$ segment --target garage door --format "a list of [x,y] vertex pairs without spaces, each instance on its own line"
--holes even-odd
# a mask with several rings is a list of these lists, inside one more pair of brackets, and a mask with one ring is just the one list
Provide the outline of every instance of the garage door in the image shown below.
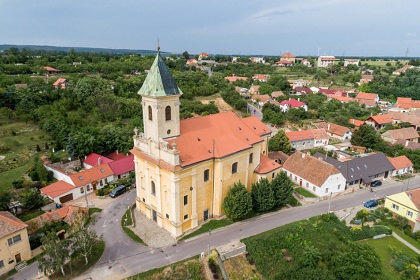
[[63,203],[73,200],[73,194],[71,194],[73,193],[69,194],[59,198],[60,202]]

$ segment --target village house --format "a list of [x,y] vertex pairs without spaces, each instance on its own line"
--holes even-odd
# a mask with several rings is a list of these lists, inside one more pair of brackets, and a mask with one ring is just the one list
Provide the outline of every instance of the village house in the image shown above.
[[398,97],[393,109],[398,109],[399,112],[408,112],[418,110],[420,107],[420,100],[412,100],[412,98],[400,97]]
[[43,67],[43,72],[45,75],[49,75],[62,74],[63,72],[64,71],[60,70],[47,66]]
[[388,158],[388,159],[394,167],[394,170],[392,171],[391,176],[404,175],[402,174],[412,173],[413,171],[413,165],[411,161],[404,155],[393,158],[389,157]]
[[319,56],[318,59],[317,63],[317,67],[320,67],[325,68],[329,67],[329,66],[334,64],[335,58],[334,56]]
[[344,59],[344,67],[347,67],[349,65],[354,65],[359,66],[359,61],[361,60],[357,59]]
[[247,91],[251,94],[259,94],[259,90],[260,86],[258,85],[251,85],[250,89]]
[[289,52],[285,52],[287,53],[282,54],[280,58],[281,61],[288,61],[294,64],[296,61],[296,56]]
[[333,194],[335,195],[344,191],[345,190],[346,180],[339,170],[332,165],[302,152],[296,151],[286,160],[282,167],[282,168],[293,182],[311,192],[317,196],[322,198],[331,196]]
[[311,130],[290,131],[286,132],[286,136],[287,136],[291,144],[292,148],[299,150],[303,150],[310,149],[318,147],[322,147],[328,145],[329,137],[324,129],[309,129]]
[[420,143],[406,140],[404,140],[400,139],[396,141],[394,145],[401,145],[405,148],[412,150],[415,150],[420,149]]
[[393,124],[408,123],[417,131],[420,131],[420,111],[414,111],[403,113],[404,112],[400,112],[388,111],[388,116],[392,119],[393,123]]
[[297,87],[294,88],[294,94],[297,95],[304,95],[311,94],[312,92],[312,90],[310,88],[297,86]]
[[355,98],[355,99],[360,105],[364,105],[368,108],[370,107],[374,107],[378,104],[379,100],[379,95],[374,93],[371,93],[359,92]]
[[68,85],[68,83],[67,79],[63,78],[61,78],[57,79],[53,84],[53,87],[56,89],[66,89]]
[[407,127],[409,128],[403,128],[399,129],[389,130],[382,134],[381,136],[385,141],[390,143],[393,144],[399,139],[416,142],[418,142],[419,135],[417,131],[412,127]]
[[287,60],[280,60],[275,62],[275,66],[284,67],[288,67],[293,65],[293,63]]
[[281,165],[288,159],[289,155],[281,151],[271,151],[268,153],[268,157]]
[[95,153],[91,153],[87,155],[83,161],[83,167],[86,169],[90,169],[90,168],[104,164],[108,164],[114,161],[104,156]]
[[32,253],[30,247],[27,229],[28,225],[17,218],[12,214],[6,211],[0,211],[0,276],[16,268],[18,268],[20,263],[32,259]]
[[369,186],[373,180],[385,179],[391,176],[394,167],[388,159],[383,153],[376,153],[361,157],[357,157],[350,160],[347,160],[342,162],[333,158],[332,158],[320,153],[316,153],[314,157],[327,162],[333,165],[342,173],[346,180],[347,188],[354,187],[359,188]]
[[308,59],[304,59],[301,61],[301,65],[302,64],[308,67],[312,67],[312,65]]
[[367,119],[365,120],[365,124],[369,125],[373,127],[377,130],[383,129],[387,124],[392,124],[393,122],[392,118],[390,118],[390,116],[386,114],[382,115],[379,115],[371,116]]
[[349,119],[349,123],[354,125],[356,129],[357,128],[358,128],[366,122],[360,120],[354,119],[350,118],[352,119]]
[[266,94],[264,95],[254,94],[253,96],[252,94],[251,101],[252,101],[262,107],[266,103],[269,101],[270,101],[271,97],[270,96]]
[[265,62],[264,58],[262,57],[250,57],[250,61],[254,63],[260,63],[264,64]]
[[366,75],[362,75],[360,80],[359,81],[359,85],[364,83],[368,83],[372,81],[374,77],[375,76],[368,74],[364,74]]
[[276,91],[271,93],[271,97],[274,99],[281,96],[285,96],[285,94],[281,91]]
[[198,55],[198,60],[202,60],[209,57],[208,53],[203,52],[201,53],[200,53],[199,57]]
[[136,209],[159,226],[169,231],[173,237],[179,237],[189,230],[195,228],[209,219],[224,216],[222,204],[230,188],[236,183],[241,182],[250,190],[252,184],[263,178],[272,179],[280,170],[280,165],[268,157],[268,140],[272,131],[254,116],[246,118],[240,118],[232,112],[226,112],[182,120],[180,119],[179,98],[182,92],[178,87],[158,51],[157,55],[145,80],[138,93],[142,96],[143,118],[144,132],[134,131],[134,148],[130,151],[134,156],[137,191]]
[[403,67],[392,72],[394,73],[391,74],[396,75],[401,75],[401,73],[405,73],[408,69],[415,67],[411,65],[404,65]]
[[352,133],[350,129],[346,127],[332,123],[328,123],[321,121],[320,122],[316,122],[312,123],[318,128],[322,128],[325,129],[325,130],[330,137],[343,141],[350,141],[351,139]]
[[287,112],[291,109],[297,109],[301,108],[307,111],[308,109],[307,105],[303,102],[300,101],[300,99],[297,100],[293,98],[289,98],[289,100],[283,100],[279,105],[282,112]]
[[225,77],[226,80],[231,83],[236,82],[238,80],[244,80],[244,81],[248,79],[247,77],[243,77],[237,76],[234,74],[232,74],[232,76]]
[[386,196],[385,200],[384,207],[388,209],[392,214],[394,218],[399,217],[406,218],[408,221],[408,223],[411,227],[412,232],[420,230],[420,218],[419,214],[420,210],[420,188],[416,188],[418,189],[404,191],[396,194]]
[[253,77],[252,77],[254,81],[256,80],[260,82],[267,82],[269,78],[269,75],[255,74],[257,75],[253,75]]

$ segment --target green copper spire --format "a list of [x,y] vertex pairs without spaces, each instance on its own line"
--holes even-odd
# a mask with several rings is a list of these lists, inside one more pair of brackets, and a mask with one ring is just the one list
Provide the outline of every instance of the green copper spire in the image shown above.
[[181,95],[182,91],[178,87],[175,81],[160,54],[160,47],[158,47],[158,51],[155,59],[145,80],[142,86],[138,92],[138,94],[143,96],[160,97],[168,96],[173,95]]

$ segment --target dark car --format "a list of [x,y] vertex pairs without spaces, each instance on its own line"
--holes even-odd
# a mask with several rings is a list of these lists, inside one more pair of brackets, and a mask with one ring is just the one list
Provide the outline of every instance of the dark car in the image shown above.
[[370,200],[364,203],[364,207],[369,208],[376,207],[378,204],[377,200]]
[[126,192],[126,187],[123,185],[121,185],[112,190],[110,194],[108,195],[113,198],[114,198]]
[[373,187],[377,187],[382,185],[382,181],[378,180],[374,180],[376,181],[371,182],[370,186]]

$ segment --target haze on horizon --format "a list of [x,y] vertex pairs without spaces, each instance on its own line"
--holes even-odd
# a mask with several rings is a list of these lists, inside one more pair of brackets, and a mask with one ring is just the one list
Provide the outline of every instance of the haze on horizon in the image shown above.
[[136,1],[132,0],[118,1],[105,0],[75,1],[64,0],[59,2],[44,0],[32,1],[0,0],[0,44],[37,45],[154,50],[159,39],[162,51],[181,53],[185,51],[192,53],[255,55],[280,55],[288,50],[297,56],[318,55],[353,56],[405,56],[420,57],[420,40],[418,12],[420,8],[420,0],[406,0],[398,2],[393,0],[318,0],[272,1],[266,0],[194,1],[190,0],[178,1]]

